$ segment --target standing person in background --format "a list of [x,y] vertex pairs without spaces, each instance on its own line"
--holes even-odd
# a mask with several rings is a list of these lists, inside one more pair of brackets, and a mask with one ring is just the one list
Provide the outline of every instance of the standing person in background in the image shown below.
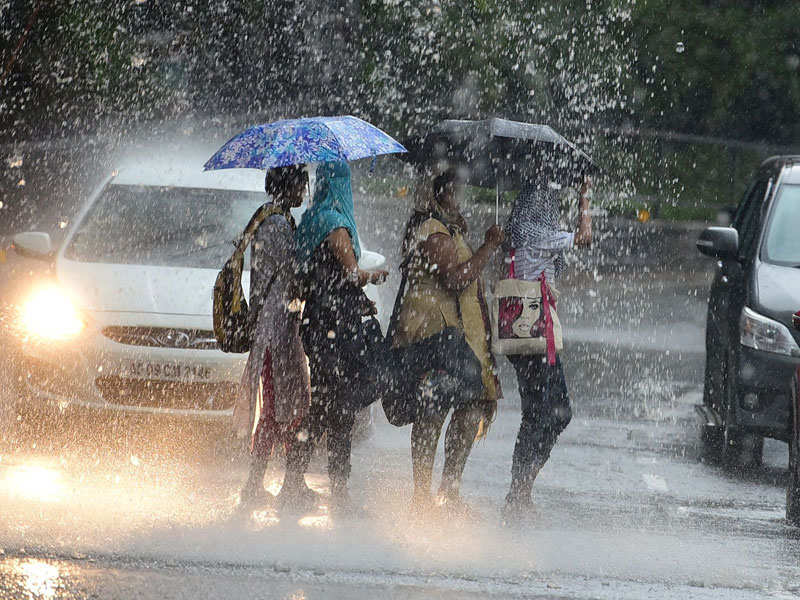
[[[548,364],[546,355],[507,355],[517,374],[522,412],[522,419],[513,454],[511,487],[506,497],[505,513],[511,518],[521,516],[532,507],[532,485],[537,475],[549,457],[557,438],[570,422],[572,414],[560,357],[556,357],[555,365]],[[541,178],[527,182],[519,192],[506,227],[508,245],[514,253],[516,278],[535,282],[544,274],[546,282],[554,282],[564,271],[564,250],[574,247],[590,247],[592,240],[592,227],[589,209],[591,182],[587,177],[580,188],[578,228],[576,233],[559,230],[560,203],[558,190],[545,179]]]
[[[450,509],[465,510],[460,495],[460,483],[467,460],[475,439],[484,435],[495,414],[500,390],[494,372],[494,363],[488,344],[488,311],[484,300],[481,273],[504,238],[503,230],[495,225],[486,230],[484,243],[474,254],[465,239],[467,224],[459,209],[455,172],[450,170],[434,178],[432,196],[418,189],[418,203],[407,225],[402,249],[408,286],[398,307],[393,342],[396,347],[403,347],[435,336],[450,326],[464,333],[468,344],[480,364],[480,377],[472,390],[465,392],[453,404],[455,408],[445,436],[445,459],[438,501]],[[413,423],[411,438],[411,450],[414,485],[413,508],[423,511],[431,505],[431,485],[433,466],[438,440],[447,414],[446,410],[427,414]]]
[[[265,178],[265,189],[274,206],[274,212],[256,229],[251,252],[249,330],[252,336],[251,346],[234,412],[234,426],[238,437],[251,436],[251,465],[248,478],[240,494],[241,505],[246,507],[266,502],[270,498],[263,485],[266,468],[275,447],[280,444],[289,445],[308,409],[310,397],[306,360],[299,334],[299,301],[300,290],[295,257],[296,251],[294,238],[295,222],[290,210],[301,205],[309,181],[304,165],[270,168]],[[295,470],[288,464],[286,477],[278,498],[281,505],[312,502],[317,495],[306,486],[304,479],[291,475]]]
[[360,392],[369,388],[362,379],[370,375],[359,368],[367,351],[362,328],[362,317],[376,314],[375,304],[365,295],[363,288],[368,283],[381,284],[389,274],[384,270],[371,272],[361,270],[358,266],[361,250],[355,221],[349,165],[343,162],[320,163],[316,172],[316,186],[312,206],[304,214],[296,234],[297,252],[304,278],[304,309],[301,336],[308,357],[313,391],[310,411],[304,427],[308,434],[305,440],[298,439],[290,453],[301,458],[293,463],[300,471],[300,477],[305,471],[315,442],[327,432],[328,468],[331,490],[331,510],[339,514],[350,512],[352,507],[347,485],[351,468],[351,441],[355,415],[371,398],[366,401]]

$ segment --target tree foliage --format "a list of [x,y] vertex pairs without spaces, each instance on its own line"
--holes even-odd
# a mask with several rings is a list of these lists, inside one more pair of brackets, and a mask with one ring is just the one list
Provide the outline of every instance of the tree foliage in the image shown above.
[[[400,138],[420,133],[442,118],[478,118],[496,115],[534,122],[547,122],[626,174],[647,170],[652,181],[644,187],[662,194],[666,182],[681,176],[666,168],[669,153],[659,144],[633,146],[607,134],[626,126],[792,145],[800,134],[800,5],[795,0],[0,0],[0,52],[5,66],[0,95],[0,139],[13,140],[54,133],[95,131],[108,123],[117,126],[196,113],[204,116],[246,115],[249,120],[312,114],[353,113],[375,122]],[[704,164],[709,157],[685,148],[673,163]],[[682,184],[670,183],[668,193],[680,191]]]
[[788,144],[796,142],[800,136],[800,43],[796,32],[800,22],[800,4],[792,1],[743,1],[643,0],[634,11],[631,30],[632,42],[639,49],[634,89],[637,112],[642,123],[651,127],[751,141],[768,141],[773,144]]

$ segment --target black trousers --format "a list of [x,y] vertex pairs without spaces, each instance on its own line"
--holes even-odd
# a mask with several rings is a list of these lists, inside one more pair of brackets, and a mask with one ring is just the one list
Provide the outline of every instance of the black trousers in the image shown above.
[[508,358],[516,370],[522,409],[522,419],[514,450],[512,464],[512,487],[516,485],[525,485],[547,461],[559,435],[569,424],[572,414],[562,364],[558,356],[555,365],[548,365],[546,355],[509,355]]
[[300,429],[304,439],[294,440],[287,461],[287,471],[305,473],[316,443],[327,433],[328,472],[332,488],[340,488],[346,485],[351,469],[352,430],[357,412],[375,400],[374,394],[370,399],[368,393],[371,387],[370,371],[364,367],[364,357],[368,354],[361,330],[356,326],[348,328],[339,327],[335,334],[328,334],[334,329],[322,328],[309,328],[301,332],[310,368],[311,402],[308,413]]

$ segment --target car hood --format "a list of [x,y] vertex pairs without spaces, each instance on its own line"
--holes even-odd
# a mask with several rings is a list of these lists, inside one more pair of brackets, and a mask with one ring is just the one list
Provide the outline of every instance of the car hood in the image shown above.
[[[165,314],[210,316],[212,312],[212,296],[214,284],[218,271],[214,269],[184,268],[154,266],[87,263],[65,260],[59,261],[57,272],[59,283],[87,310],[104,312],[155,313]],[[249,286],[249,273],[245,272],[241,279],[246,294]]]
[[757,311],[781,322],[792,328],[792,314],[800,310],[800,269],[791,267],[760,263],[757,268],[755,277],[756,283],[755,306],[752,307]]

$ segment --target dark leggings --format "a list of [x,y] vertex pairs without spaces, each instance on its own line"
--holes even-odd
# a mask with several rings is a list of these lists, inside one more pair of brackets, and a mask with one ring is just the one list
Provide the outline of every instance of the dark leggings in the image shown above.
[[293,443],[287,459],[287,470],[293,473],[297,472],[304,473],[310,460],[315,445],[327,432],[328,471],[332,489],[341,489],[346,485],[351,469],[352,430],[357,412],[366,405],[362,392],[368,388],[367,372],[352,359],[350,347],[340,338],[316,335],[306,337],[306,349],[308,356],[312,391],[309,411],[299,430],[307,435]]
[[556,357],[556,365],[548,365],[545,355],[509,355],[508,358],[516,370],[521,401],[522,417],[521,425],[514,449],[512,464],[512,489],[529,490],[533,479],[548,459],[559,435],[569,424],[572,414],[560,357]]

